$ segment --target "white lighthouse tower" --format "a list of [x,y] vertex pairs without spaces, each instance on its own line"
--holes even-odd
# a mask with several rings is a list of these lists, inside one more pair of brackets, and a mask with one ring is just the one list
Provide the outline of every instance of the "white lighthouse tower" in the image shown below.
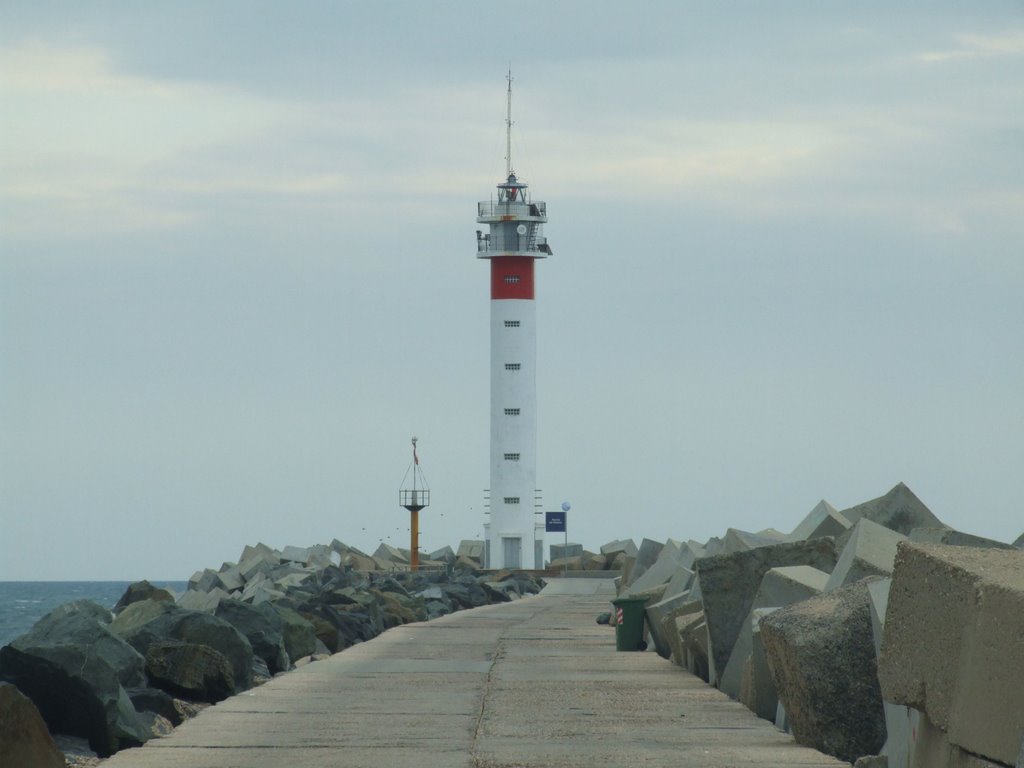
[[477,223],[488,225],[488,231],[477,230],[478,258],[490,260],[491,327],[490,478],[490,516],[485,528],[487,566],[491,568],[542,568],[544,524],[535,515],[537,434],[535,261],[552,254],[542,231],[546,220],[546,203],[530,199],[526,184],[517,179],[511,162],[511,76],[509,72],[508,88],[506,180],[497,186],[497,198],[478,203]]

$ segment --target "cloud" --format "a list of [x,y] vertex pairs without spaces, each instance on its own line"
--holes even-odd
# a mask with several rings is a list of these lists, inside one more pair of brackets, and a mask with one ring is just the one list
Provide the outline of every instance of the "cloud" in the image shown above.
[[915,56],[920,61],[931,63],[962,60],[973,60],[1020,56],[1024,56],[1024,29],[999,35],[960,35],[955,37],[959,45],[947,50],[921,52]]
[[163,228],[191,221],[195,213],[175,206],[174,200],[147,201],[146,195],[161,189],[161,169],[185,153],[232,142],[251,140],[281,120],[276,106],[238,90],[197,83],[151,79],[120,73],[113,58],[101,48],[63,48],[36,41],[0,51],[0,97],[5,105],[0,156],[0,198],[6,211],[4,229],[8,235],[27,235],[59,229],[64,235]]

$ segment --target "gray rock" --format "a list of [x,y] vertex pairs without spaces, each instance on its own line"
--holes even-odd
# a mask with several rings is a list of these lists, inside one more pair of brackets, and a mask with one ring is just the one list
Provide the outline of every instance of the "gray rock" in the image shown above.
[[174,695],[192,700],[214,703],[226,699],[235,692],[236,686],[230,665],[223,655],[209,646],[172,640],[154,642],[149,645],[146,656],[146,669],[152,684]]
[[41,715],[33,702],[12,684],[0,682],[0,765],[21,768],[65,768],[65,759],[51,736]]
[[285,649],[292,664],[300,658],[314,654],[316,650],[316,636],[313,624],[304,618],[295,610],[285,605],[278,603],[267,603],[264,609],[262,605],[261,610],[272,611],[279,618],[281,623],[277,626],[281,633]]
[[724,671],[743,624],[752,607],[757,590],[765,573],[773,567],[808,565],[822,571],[831,572],[836,562],[835,542],[830,538],[819,538],[803,542],[784,543],[731,554],[702,558],[696,562],[697,576],[693,585],[703,601],[710,643],[709,677],[713,685]]
[[110,616],[110,612],[94,603],[81,601],[59,607],[44,617],[28,632],[0,650],[0,679],[13,683],[35,703],[51,730],[87,738],[93,750],[105,757],[124,747],[141,745],[150,736],[132,704],[124,687],[145,687],[144,661],[138,653],[113,633],[101,619]]
[[1019,537],[1014,541],[1013,545],[1019,549],[1024,549],[1024,533],[1022,533],[1020,537]]
[[906,485],[901,482],[883,496],[841,511],[841,514],[854,525],[861,517],[907,536],[914,528],[925,527],[943,527],[943,523],[920,501]]
[[158,688],[150,687],[149,688],[130,690],[128,692],[131,702],[138,712],[142,713],[147,712],[159,715],[164,718],[173,726],[179,725],[186,719],[197,713],[196,705],[175,697],[165,691]]
[[877,679],[867,579],[854,584],[781,608],[760,620],[761,637],[774,683],[794,736],[798,742],[850,762],[862,756],[879,754],[885,740],[885,725],[881,693]]
[[152,642],[175,640],[195,644],[207,645],[222,654],[230,665],[237,692],[253,687],[252,672],[255,656],[248,640],[229,623],[211,614],[187,610],[177,605],[144,601],[129,606],[113,622],[111,629],[145,656]]
[[114,613],[119,612],[129,605],[142,600],[174,601],[174,595],[166,589],[155,587],[148,580],[143,580],[130,585],[114,607]]
[[265,662],[270,674],[286,671],[291,665],[290,658],[285,646],[281,627],[284,622],[268,602],[256,606],[233,600],[226,600],[219,604],[214,615],[226,621],[247,638],[254,654]]

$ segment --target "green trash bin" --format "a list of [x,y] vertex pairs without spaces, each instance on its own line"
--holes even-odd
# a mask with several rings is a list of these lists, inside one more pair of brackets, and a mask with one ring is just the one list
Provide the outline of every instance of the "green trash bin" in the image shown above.
[[642,651],[648,647],[644,639],[645,604],[647,598],[639,597],[623,597],[611,601],[615,609],[616,625],[616,651]]

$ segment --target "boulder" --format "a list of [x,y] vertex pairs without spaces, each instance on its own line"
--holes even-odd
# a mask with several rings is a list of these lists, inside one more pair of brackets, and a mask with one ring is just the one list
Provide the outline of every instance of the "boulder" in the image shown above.
[[229,697],[235,692],[236,686],[230,665],[223,655],[209,646],[172,640],[168,641],[155,641],[148,646],[146,657],[147,673],[152,684],[173,695],[196,701],[215,703]]
[[255,656],[248,640],[228,622],[211,614],[188,610],[173,604],[144,601],[129,606],[113,622],[111,629],[145,656],[152,642],[175,640],[187,643],[206,645],[222,654],[230,665],[237,693],[251,688],[253,683],[252,672]]
[[173,696],[167,692],[158,688],[149,687],[142,689],[128,690],[130,700],[138,712],[143,713],[149,712],[165,718],[172,726],[176,726],[198,713],[198,705]]
[[831,591],[869,576],[887,576],[891,574],[898,542],[907,538],[903,535],[865,518],[861,518],[854,526],[824,590]]
[[1024,711],[1024,577],[1024,554],[1020,551],[902,542],[899,547],[889,593],[878,674],[885,700],[921,711],[948,739],[950,745],[994,761],[1013,765],[1018,757],[1024,726],[1019,714]]
[[925,527],[943,527],[943,523],[921,502],[906,485],[900,482],[885,495],[841,511],[841,515],[855,525],[862,517],[907,536],[914,528]]
[[710,645],[709,679],[714,685],[725,669],[742,626],[752,607],[757,590],[765,573],[775,567],[805,565],[830,573],[836,564],[835,541],[830,538],[820,538],[807,541],[778,544],[730,554],[702,558],[696,562],[696,576],[694,586],[703,601]]
[[785,710],[786,718],[796,741],[851,763],[862,756],[879,754],[885,740],[885,720],[876,670],[868,581],[862,581],[779,609],[760,620],[760,634],[779,699]]
[[852,526],[850,521],[837,511],[833,506],[823,499],[818,503],[786,538],[790,541],[799,541],[828,536],[837,537]]
[[249,642],[255,655],[263,660],[271,674],[286,671],[291,665],[290,658],[285,646],[281,628],[284,622],[268,602],[257,606],[233,600],[226,600],[219,604],[214,615],[226,621],[238,630]]
[[1022,533],[1021,536],[1016,539],[1013,543],[1014,546],[1019,549],[1024,549],[1024,533]]
[[43,617],[31,630],[0,650],[0,679],[13,683],[34,702],[51,730],[86,738],[94,751],[105,757],[127,746],[138,746],[150,737],[145,726],[132,704],[124,687],[145,687],[144,660],[134,649],[114,634],[101,619],[111,615],[105,608],[89,601],[79,601],[59,607]]
[[65,768],[65,759],[50,734],[43,719],[34,703],[12,684],[0,682],[0,765],[21,768]]
[[153,586],[148,580],[143,580],[130,585],[114,607],[114,613],[119,612],[129,605],[142,600],[171,601],[175,599],[172,593],[165,589]]
[[259,607],[269,615],[272,611],[277,618],[275,625],[281,634],[283,643],[292,665],[299,659],[314,654],[316,650],[316,635],[313,624],[301,616],[299,612],[281,603],[265,603]]
[[718,683],[721,690],[734,699],[739,699],[743,675],[752,652],[755,615],[758,609],[783,607],[820,594],[824,590],[830,574],[808,566],[774,567],[766,572],[758,588],[750,609],[741,627],[728,662]]

